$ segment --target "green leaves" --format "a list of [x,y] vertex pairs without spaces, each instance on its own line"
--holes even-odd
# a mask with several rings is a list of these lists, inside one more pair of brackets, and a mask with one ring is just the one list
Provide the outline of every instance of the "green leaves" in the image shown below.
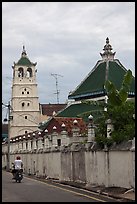
[[[128,100],[120,106],[113,106],[109,104],[107,112],[104,112],[104,116],[103,114],[102,118],[97,118],[99,119],[95,122],[98,124],[98,128],[96,130],[95,128],[96,136],[96,142],[102,147],[105,145],[103,144],[107,144],[107,145],[114,142],[117,144],[118,144],[124,141],[132,140],[135,135],[135,120],[133,119],[133,115],[135,112],[135,102],[132,98],[132,100]],[[111,118],[113,122],[114,128],[113,133],[112,131],[111,138],[106,139],[107,135],[107,128],[105,122],[108,118]]]
[[123,80],[122,85],[119,91],[117,90],[115,86],[112,82],[108,80],[105,82],[105,86],[108,96],[108,103],[112,104],[110,105],[114,105],[118,106],[121,105],[126,101],[128,97],[128,93],[130,89],[130,87],[132,80],[132,74],[131,70],[128,70],[126,74],[124,76]]
[[128,93],[130,89],[130,87],[132,80],[132,73],[129,69],[124,77],[122,84],[122,86],[119,92],[119,95],[122,101],[125,102],[128,96]]

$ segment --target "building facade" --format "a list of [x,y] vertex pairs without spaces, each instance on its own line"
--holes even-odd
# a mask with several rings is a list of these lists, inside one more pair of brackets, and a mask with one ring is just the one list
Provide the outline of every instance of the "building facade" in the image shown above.
[[[121,90],[120,89],[122,85],[123,79],[128,70],[122,64],[119,59],[116,59],[115,56],[116,52],[111,51],[113,50],[108,38],[106,38],[106,44],[105,44],[103,49],[103,53],[100,53],[101,57],[101,59],[97,61],[95,65],[92,69],[88,74],[80,83],[68,96],[68,103],[69,105],[63,111],[56,115],[59,117],[84,117],[81,115],[87,112],[88,112],[94,116],[94,118],[96,118],[100,117],[100,111],[101,111],[105,110],[105,105],[107,102],[107,98],[108,98],[105,86],[105,82],[108,80],[112,82],[115,86],[117,90]],[[132,80],[129,92],[128,93],[128,99],[134,99],[135,97],[135,78],[136,77],[132,76]],[[104,109],[101,110],[101,106],[98,106],[98,102],[103,102],[104,104]],[[92,104],[88,103],[84,103],[87,102],[92,102]]]

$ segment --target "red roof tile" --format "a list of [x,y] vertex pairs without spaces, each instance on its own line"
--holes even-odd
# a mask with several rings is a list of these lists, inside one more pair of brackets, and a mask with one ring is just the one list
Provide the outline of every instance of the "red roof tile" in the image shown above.
[[85,133],[86,129],[87,131],[86,123],[81,119],[83,118],[73,118],[59,117],[55,117],[51,119],[51,120],[43,131],[46,129],[48,130],[48,134],[49,133],[53,132],[53,128],[55,125],[57,129],[56,130],[59,134],[62,130],[62,127],[61,127],[64,122],[65,126],[65,130],[69,133],[67,134],[72,135],[72,129],[74,126],[73,122],[75,121],[73,120],[77,120],[78,124],[77,122],[77,127],[81,128],[80,129],[80,134]]
[[42,112],[43,115],[52,116],[53,116],[53,113],[56,112],[57,114],[57,112],[62,110],[68,105],[66,104],[41,104]]

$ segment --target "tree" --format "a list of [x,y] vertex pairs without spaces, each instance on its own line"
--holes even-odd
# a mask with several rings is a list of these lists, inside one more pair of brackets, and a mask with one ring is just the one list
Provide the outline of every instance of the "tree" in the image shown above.
[[124,76],[123,80],[122,85],[119,91],[117,90],[115,86],[111,81],[107,80],[105,83],[105,87],[107,92],[108,98],[108,103],[109,103],[114,106],[119,106],[121,105],[127,100],[128,96],[128,92],[129,92],[132,80],[132,74],[131,70],[128,70],[126,74]]
[[[128,70],[123,79],[122,85],[120,89],[121,90],[117,90],[115,86],[112,82],[108,80],[105,82],[105,86],[107,93],[108,99],[107,110],[108,111],[103,113],[102,118],[98,119],[98,124],[99,124],[98,128],[96,132],[97,135],[96,140],[98,143],[102,145],[107,144],[111,144],[114,142],[119,143],[123,141],[126,141],[133,138],[135,135],[135,123],[133,117],[134,112],[135,114],[135,101],[133,100],[127,100],[128,98],[128,94],[132,80],[132,71]],[[114,126],[114,130],[111,135],[111,138],[106,138],[106,127],[105,122],[109,117],[112,121]]]

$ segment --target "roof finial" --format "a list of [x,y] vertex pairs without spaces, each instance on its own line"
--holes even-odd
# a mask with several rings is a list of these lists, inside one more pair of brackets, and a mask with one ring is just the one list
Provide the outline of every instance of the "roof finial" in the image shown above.
[[23,44],[23,51],[25,51],[25,46]]
[[104,53],[100,53],[101,56],[103,60],[113,60],[114,58],[114,56],[116,52],[112,53],[111,49],[112,51],[112,47],[109,43],[109,39],[107,36],[106,41],[106,46],[105,44],[103,51],[104,49]]
[[24,57],[28,54],[26,54],[25,45],[23,45],[22,57]]
[[107,36],[106,40],[106,44],[109,44],[109,38]]

